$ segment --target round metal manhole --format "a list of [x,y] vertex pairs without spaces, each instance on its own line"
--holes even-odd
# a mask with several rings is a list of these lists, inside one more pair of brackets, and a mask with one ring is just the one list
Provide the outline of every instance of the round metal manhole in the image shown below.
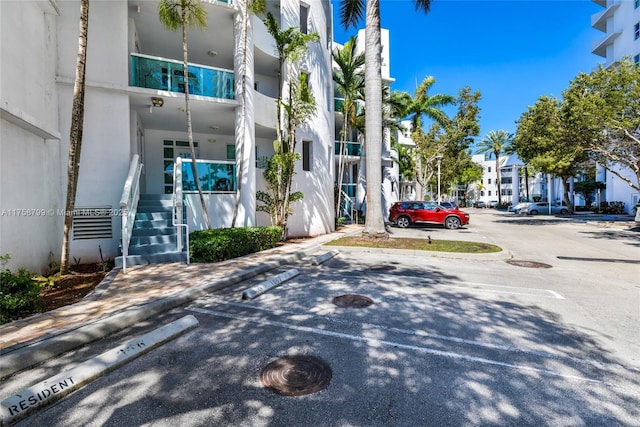
[[539,262],[523,260],[515,260],[512,259],[505,261],[509,264],[516,266],[530,268],[549,268],[553,267],[551,265]]
[[379,271],[384,271],[395,270],[397,267],[391,265],[383,264],[376,264],[378,265],[373,265],[370,267],[369,268],[370,270]]
[[322,390],[328,386],[332,377],[332,371],[329,365],[317,357],[300,355],[282,357],[271,362],[262,370],[260,377],[263,386],[278,394],[286,396],[298,396],[311,394]]
[[332,302],[336,305],[343,308],[364,308],[369,306],[373,304],[373,300],[365,296],[352,294],[347,294],[339,296],[333,298]]

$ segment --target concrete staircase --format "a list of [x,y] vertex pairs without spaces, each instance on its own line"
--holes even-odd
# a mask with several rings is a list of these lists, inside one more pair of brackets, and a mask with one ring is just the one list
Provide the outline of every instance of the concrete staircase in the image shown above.
[[[133,232],[127,254],[126,266],[176,262],[187,262],[187,254],[185,250],[181,252],[176,252],[177,229],[172,224],[172,212],[173,208],[172,195],[144,194],[140,197],[138,205]],[[115,258],[115,267],[122,268],[122,256]]]

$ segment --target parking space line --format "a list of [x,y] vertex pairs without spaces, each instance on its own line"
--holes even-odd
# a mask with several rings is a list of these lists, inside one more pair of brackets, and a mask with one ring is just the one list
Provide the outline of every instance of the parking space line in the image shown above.
[[[518,348],[511,345],[495,344],[483,342],[456,337],[430,333],[420,330],[412,330],[375,324],[366,322],[358,322],[359,325],[372,329],[394,332],[423,338],[429,338],[489,349],[496,350],[505,351],[557,360],[563,360],[584,365],[589,365],[599,368],[604,368],[605,364],[595,361],[588,360],[570,356],[566,356],[535,350]],[[210,298],[207,300],[223,305],[228,305],[271,313],[277,315],[285,315],[298,316],[304,314],[295,311],[263,307],[230,301],[214,300]],[[338,317],[325,316],[325,315],[312,314],[313,317],[334,323],[351,324],[355,322],[352,320],[345,320]]]
[[309,333],[354,341],[361,342],[374,347],[386,346],[416,351],[420,353],[477,363],[513,369],[526,372],[534,372],[540,374],[585,382],[603,384],[609,384],[603,381],[590,378],[573,375],[567,375],[544,369],[537,368],[509,363],[451,352],[433,349],[427,347],[404,344],[396,342],[372,338],[315,328],[290,324],[278,321],[274,321],[263,319],[258,319],[207,309],[194,307],[190,307],[189,310],[204,314],[263,325],[272,326]]

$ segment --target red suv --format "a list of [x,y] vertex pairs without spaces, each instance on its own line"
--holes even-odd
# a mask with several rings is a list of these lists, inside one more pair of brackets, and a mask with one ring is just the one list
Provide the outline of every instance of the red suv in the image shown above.
[[407,201],[403,202],[396,202],[391,208],[389,217],[389,221],[401,228],[405,228],[413,224],[441,224],[448,229],[456,229],[469,223],[470,217],[468,213],[458,210],[458,208],[446,208],[435,203],[430,202],[412,201]]

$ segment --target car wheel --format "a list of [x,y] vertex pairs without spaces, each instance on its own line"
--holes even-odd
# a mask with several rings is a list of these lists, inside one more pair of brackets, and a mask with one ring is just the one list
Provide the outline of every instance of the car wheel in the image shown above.
[[529,211],[529,214],[532,215],[537,215],[538,213],[538,211],[536,210],[533,210]]
[[560,212],[561,215],[566,215],[568,214],[568,210],[566,209],[562,209]]
[[444,226],[448,229],[456,229],[460,228],[461,224],[461,222],[459,218],[455,217],[450,217],[446,218]]
[[410,219],[406,216],[402,216],[397,219],[397,226],[401,228],[407,228],[411,223]]

